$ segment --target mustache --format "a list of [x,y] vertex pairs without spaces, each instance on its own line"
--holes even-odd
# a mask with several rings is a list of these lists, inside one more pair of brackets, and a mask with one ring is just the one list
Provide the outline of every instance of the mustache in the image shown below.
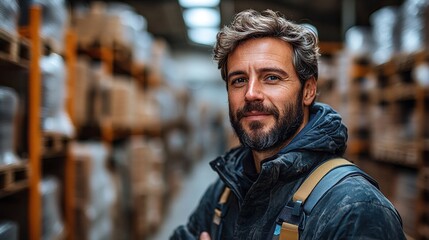
[[247,102],[244,106],[244,107],[236,111],[237,120],[239,120],[245,116],[248,112],[254,111],[267,113],[273,115],[277,120],[279,117],[279,112],[276,108],[272,107],[268,107],[264,106],[262,102]]

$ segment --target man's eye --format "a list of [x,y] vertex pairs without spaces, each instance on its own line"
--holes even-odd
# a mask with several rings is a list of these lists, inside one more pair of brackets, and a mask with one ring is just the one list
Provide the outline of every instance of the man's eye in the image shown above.
[[280,78],[276,76],[271,75],[266,78],[268,81],[273,81],[281,79]]
[[246,79],[244,78],[235,78],[237,79],[233,79],[231,82],[231,85],[241,85],[245,83],[246,81]]

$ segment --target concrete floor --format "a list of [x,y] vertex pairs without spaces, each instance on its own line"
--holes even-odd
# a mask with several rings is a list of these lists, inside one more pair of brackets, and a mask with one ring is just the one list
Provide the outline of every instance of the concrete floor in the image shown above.
[[205,159],[195,164],[190,173],[190,174],[184,177],[182,187],[176,198],[172,203],[167,213],[163,224],[159,229],[149,240],[168,240],[175,228],[186,223],[189,216],[196,207],[200,199],[208,186],[215,181],[217,174],[209,167],[209,162],[215,158],[215,155],[205,157]]

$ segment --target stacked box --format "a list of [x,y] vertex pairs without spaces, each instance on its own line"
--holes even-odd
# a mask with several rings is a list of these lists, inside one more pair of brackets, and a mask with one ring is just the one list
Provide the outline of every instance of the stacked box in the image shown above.
[[160,109],[159,105],[154,97],[149,94],[143,93],[138,91],[136,92],[137,98],[135,105],[135,109],[133,110],[134,116],[134,126],[139,129],[150,129],[156,131],[161,131],[160,113]]
[[135,109],[136,99],[136,85],[134,80],[127,77],[119,76],[115,76],[112,82],[110,105],[111,113],[110,111],[113,126],[119,128],[125,128],[130,127],[134,125],[134,117],[133,119]]
[[78,128],[88,122],[88,113],[89,93],[91,85],[91,71],[90,66],[89,59],[84,57],[79,57],[76,63],[76,67],[75,71],[76,77],[74,81],[73,98],[73,118],[75,126]]
[[102,1],[98,1],[91,4],[91,8],[89,10],[85,9],[77,9],[76,13],[74,16],[74,22],[76,34],[78,38],[77,40],[79,45],[86,47],[91,45],[95,43],[99,43],[101,41],[100,37],[104,28],[108,16],[105,13],[105,5]]
[[[135,39],[136,31],[143,30],[136,28],[141,18],[129,5],[116,3],[114,4],[106,4],[102,2],[93,2],[89,9],[81,9],[75,13],[74,19],[78,40],[78,44],[84,47],[90,46],[94,44],[100,44],[104,46],[113,46],[114,44],[128,49],[132,49]],[[107,28],[104,26],[110,26]]]
[[140,239],[158,227],[162,221],[164,204],[165,184],[163,177],[164,165],[163,146],[160,140],[153,139],[149,140],[139,136],[131,139],[129,147],[129,167],[131,190],[131,206],[133,210],[133,232],[136,238]]

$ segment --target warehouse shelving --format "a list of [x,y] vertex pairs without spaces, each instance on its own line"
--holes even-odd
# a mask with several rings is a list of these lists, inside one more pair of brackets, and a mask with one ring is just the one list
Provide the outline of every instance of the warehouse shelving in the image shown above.
[[368,56],[359,57],[349,54],[344,50],[338,50],[330,61],[332,69],[336,74],[330,79],[320,79],[318,84],[320,93],[319,99],[333,106],[339,111],[349,130],[348,150],[345,155],[377,179],[384,194],[391,200],[401,213],[404,223],[404,228],[409,237],[417,239],[429,239],[429,214],[428,210],[429,202],[428,178],[429,160],[429,130],[427,124],[427,119],[429,115],[429,88],[419,84],[414,74],[416,66],[423,63],[427,64],[429,60],[429,53],[425,51],[409,54],[399,54],[383,64],[375,65]]
[[[0,62],[2,67],[0,71],[3,75],[17,74],[9,83],[2,80],[0,85],[10,85],[18,90],[21,109],[23,116],[18,129],[21,129],[19,138],[18,153],[25,160],[17,167],[7,165],[0,168],[0,179],[4,176],[5,184],[13,188],[15,192],[8,192],[0,190],[0,205],[2,209],[2,217],[16,221],[19,225],[19,238],[35,240],[42,238],[42,199],[40,187],[43,177],[50,175],[58,177],[61,185],[60,189],[61,215],[64,215],[64,231],[57,239],[73,239],[74,214],[73,210],[74,180],[74,164],[68,149],[71,138],[60,134],[53,134],[43,133],[41,127],[41,94],[42,79],[40,67],[40,61],[45,49],[49,49],[49,44],[42,39],[40,30],[42,22],[42,8],[37,5],[32,5],[29,10],[29,25],[19,27],[19,36],[10,39],[15,46],[10,48],[10,55],[2,54]],[[76,37],[70,29],[65,37],[66,52],[64,53],[67,66],[67,83],[72,85],[74,76],[75,52]],[[73,101],[68,100],[68,111],[72,108]],[[6,173],[1,169],[13,169]]]
[[[419,239],[427,239],[428,234],[425,230],[429,222],[426,209],[429,204],[429,200],[426,196],[427,190],[422,182],[426,177],[428,156],[425,149],[425,133],[428,132],[426,124],[428,113],[429,92],[427,87],[420,85],[413,74],[418,64],[425,63],[429,59],[426,50],[411,54],[398,54],[384,64],[376,65],[370,64],[370,70],[367,74],[368,78],[374,81],[370,93],[369,110],[367,114],[371,116],[370,134],[371,138],[369,145],[370,159],[374,161],[376,168],[393,169],[391,175],[385,179],[379,178],[382,188],[390,190],[388,195],[401,213],[403,217],[405,230],[409,236]],[[359,162],[363,165],[367,165],[363,160]]]

